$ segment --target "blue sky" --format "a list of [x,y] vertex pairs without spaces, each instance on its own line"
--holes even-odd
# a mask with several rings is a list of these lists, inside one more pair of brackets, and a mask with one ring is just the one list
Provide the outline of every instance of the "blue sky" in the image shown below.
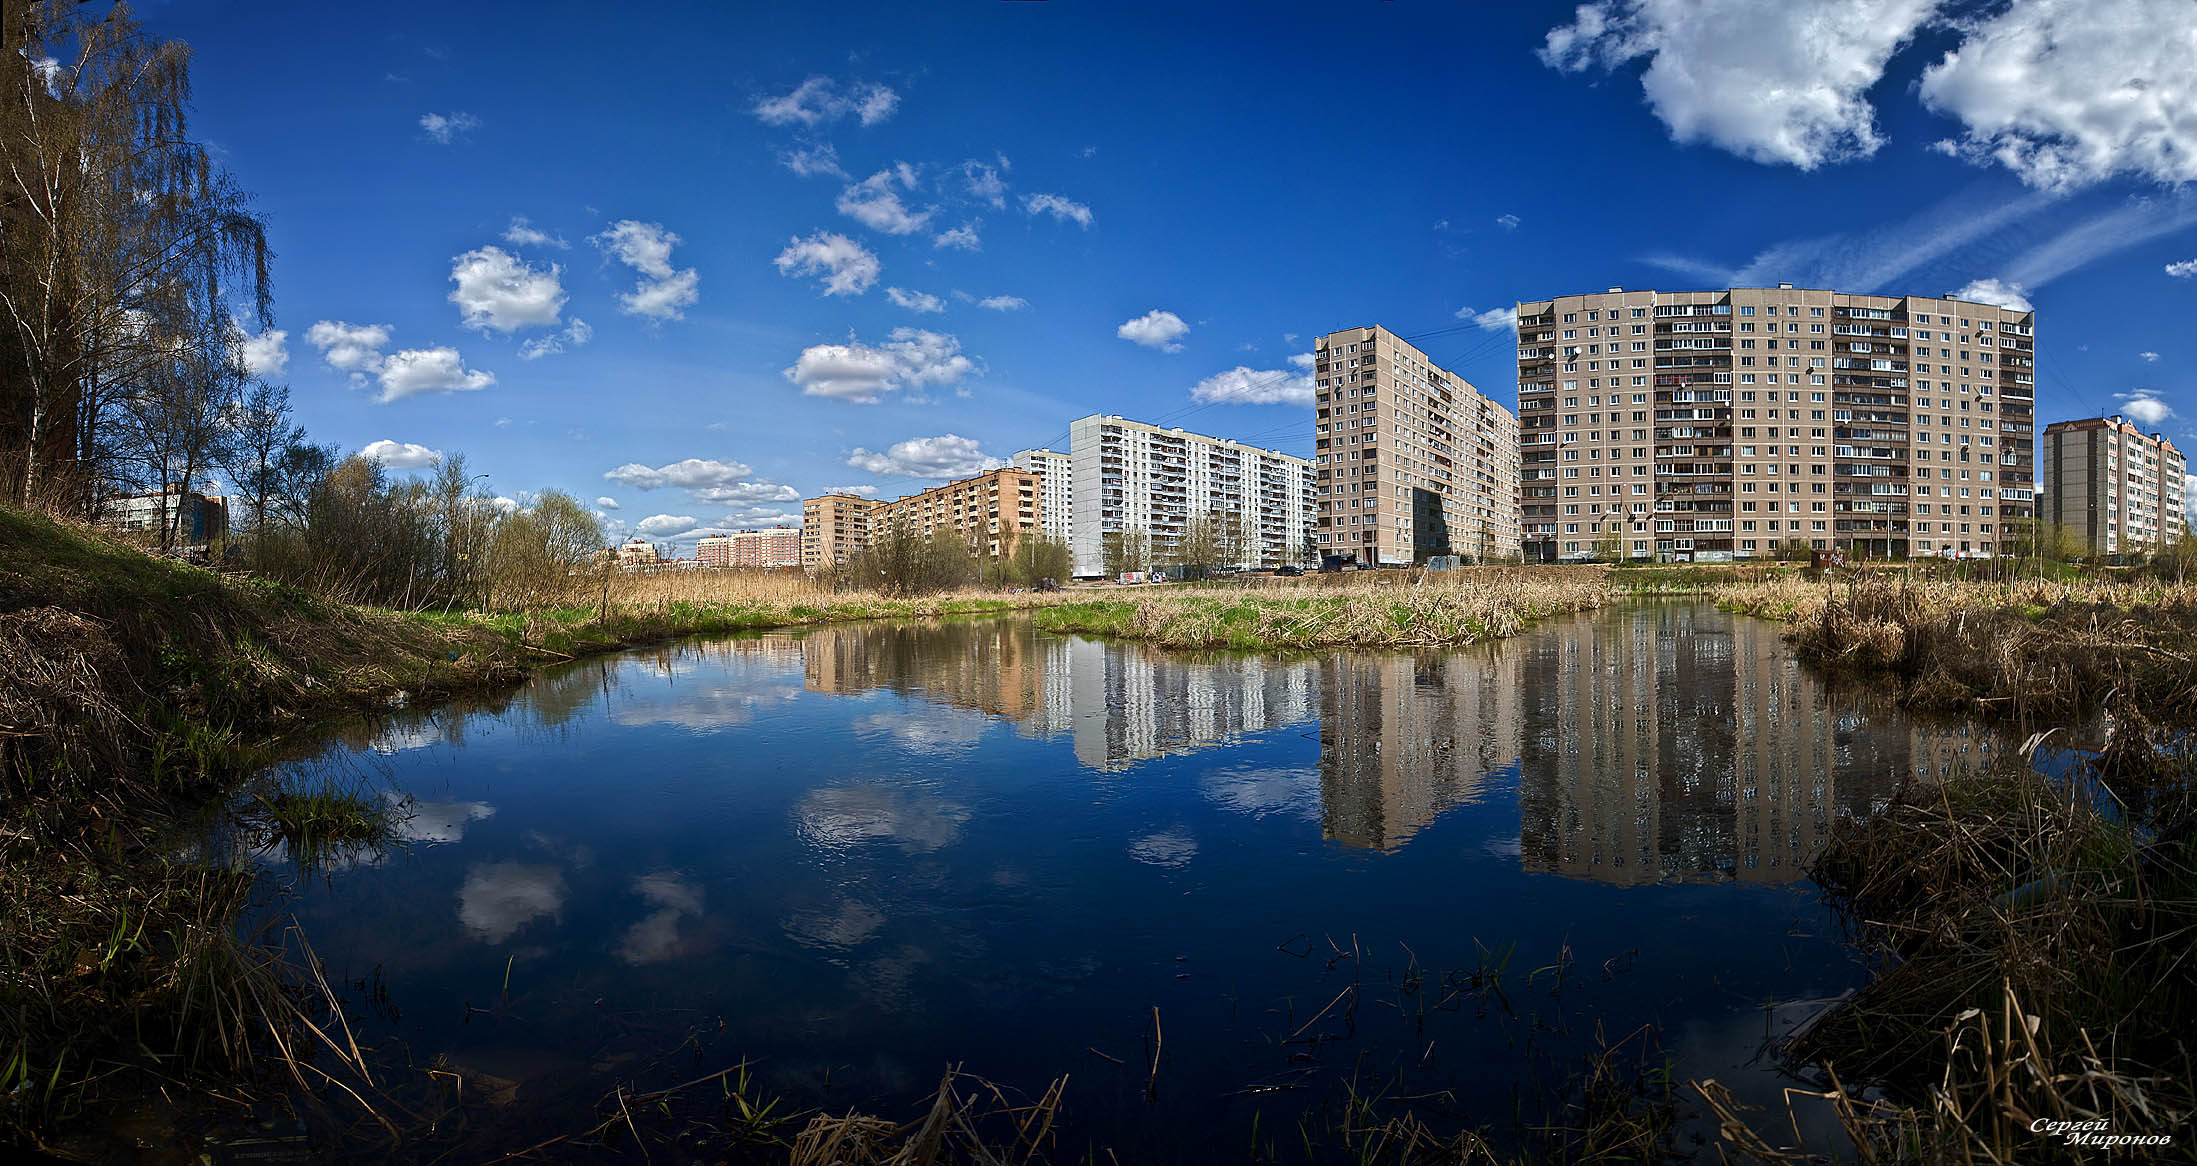
[[2185,0],[1784,0],[1600,0],[1589,5],[956,3],[638,6],[385,4],[367,8],[178,0],[142,12],[154,30],[194,45],[196,128],[256,198],[273,231],[278,324],[252,348],[318,440],[379,449],[400,469],[433,451],[460,452],[507,497],[552,487],[604,505],[616,528],[670,540],[799,514],[799,497],[853,485],[894,497],[1065,435],[1070,418],[1102,410],[1310,453],[1309,384],[1297,362],[1317,333],[1374,322],[1398,331],[1508,405],[1516,402],[1508,308],[1517,300],[1617,286],[1679,289],[1787,281],[1848,291],[2020,295],[2040,310],[2040,412],[2046,419],[2124,410],[2197,447],[2197,189],[2197,5]]

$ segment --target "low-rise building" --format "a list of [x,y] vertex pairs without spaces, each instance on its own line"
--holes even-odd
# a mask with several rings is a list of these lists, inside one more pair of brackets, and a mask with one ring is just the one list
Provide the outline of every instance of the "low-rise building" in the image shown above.
[[108,499],[105,513],[105,526],[120,533],[144,532],[157,538],[164,525],[173,530],[177,541],[187,544],[202,544],[227,534],[228,511],[225,499],[171,485],[167,490]]
[[617,561],[620,568],[631,569],[655,568],[662,559],[655,545],[642,538],[636,536],[620,546],[617,551]]

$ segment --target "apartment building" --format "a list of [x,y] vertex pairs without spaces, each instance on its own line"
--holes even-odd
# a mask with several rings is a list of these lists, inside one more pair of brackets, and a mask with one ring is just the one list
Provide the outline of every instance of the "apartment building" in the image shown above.
[[873,518],[883,502],[854,495],[834,493],[804,500],[799,559],[800,565],[809,570],[845,565],[855,553],[868,545]]
[[2043,519],[2082,538],[2092,554],[2112,555],[2142,553],[2178,540],[2188,529],[2184,501],[2186,463],[2184,455],[2162,434],[2145,432],[2121,416],[2052,422],[2044,431],[2041,465],[2044,479]]
[[705,536],[697,541],[696,558],[701,565],[712,567],[766,569],[803,565],[804,540],[802,531],[791,527],[778,527],[764,530],[742,530],[729,535]]
[[1479,560],[1513,558],[1521,552],[1517,501],[1519,454],[1517,417],[1457,374],[1435,365],[1423,352],[1380,326],[1338,331],[1314,340],[1316,487],[1315,543],[1320,552],[1370,565],[1410,565],[1438,555],[1466,555]]
[[904,526],[925,534],[949,527],[962,533],[977,553],[992,556],[1009,555],[1022,533],[1039,530],[1039,475],[1028,470],[1010,466],[946,484],[879,505],[872,516],[872,533],[893,526]]
[[1994,555],[2014,522],[2035,518],[2034,314],[1959,299],[1862,295],[1780,286],[1682,292],[1610,290],[1518,304],[1520,507],[1528,558],[1651,557],[1713,561],[1773,556],[1792,541],[1869,556]]
[[1048,536],[1066,542],[1071,540],[1073,517],[1073,479],[1072,458],[1067,454],[1043,448],[1021,451],[1011,456],[1011,465],[1040,475],[1040,526]]
[[1107,536],[1138,528],[1149,534],[1154,562],[1171,563],[1185,524],[1194,515],[1218,514],[1232,521],[1241,539],[1242,557],[1237,565],[1254,570],[1302,562],[1312,529],[1314,490],[1310,460],[1222,439],[1125,419],[1118,415],[1092,415],[1070,422],[1070,458],[1072,469],[1070,534],[1077,577],[1103,576]]

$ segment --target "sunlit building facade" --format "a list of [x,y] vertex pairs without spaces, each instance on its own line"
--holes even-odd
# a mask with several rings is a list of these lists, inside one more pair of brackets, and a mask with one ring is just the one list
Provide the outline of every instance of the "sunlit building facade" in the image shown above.
[[2041,461],[2045,486],[2043,520],[2078,537],[2091,554],[2118,555],[2148,552],[2178,540],[2187,532],[2185,455],[2162,433],[2148,433],[2118,414],[2110,417],[2058,421],[2044,430]]
[[1780,286],[1683,292],[1611,290],[1518,304],[1520,507],[1528,558],[1650,557],[1707,561],[1773,557],[1789,542],[1874,556],[1990,556],[2000,551],[2013,524],[2036,517],[2034,313],[1957,299],[1862,295]]

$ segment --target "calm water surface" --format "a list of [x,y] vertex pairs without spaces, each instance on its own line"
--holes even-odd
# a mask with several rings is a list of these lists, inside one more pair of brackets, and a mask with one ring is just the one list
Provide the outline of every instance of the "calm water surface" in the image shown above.
[[[1497,645],[1432,654],[1187,655],[1037,632],[1024,620],[829,627],[624,654],[545,672],[504,702],[363,726],[315,764],[365,765],[409,800],[405,849],[299,880],[299,920],[331,971],[383,1000],[360,1033],[413,1060],[474,1075],[499,1122],[552,1132],[587,1124],[592,1102],[621,1081],[658,1088],[751,1056],[759,1084],[804,1105],[912,1116],[949,1062],[1032,1094],[1068,1073],[1069,1144],[1099,1143],[1146,1162],[1242,1156],[1256,1111],[1269,1132],[1358,1088],[1425,1096],[1455,1124],[1509,1123],[1603,1040],[1633,1044],[1770,1102],[1780,1084],[1760,1049],[1819,999],[1859,984],[1863,971],[1801,872],[1838,821],[1881,807],[1902,775],[1992,748],[1983,733],[1918,725],[1857,693],[1834,693],[1801,669],[1770,626],[1693,605],[1640,605],[1562,620]],[[1157,1078],[1148,1084],[1154,1010],[1163,1034]]]

